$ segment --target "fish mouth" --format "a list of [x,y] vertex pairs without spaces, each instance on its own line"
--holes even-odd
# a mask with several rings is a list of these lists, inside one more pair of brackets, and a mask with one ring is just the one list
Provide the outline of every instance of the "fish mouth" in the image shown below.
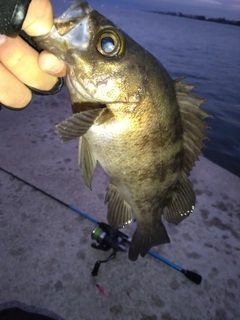
[[81,0],[74,3],[59,17],[54,19],[54,23],[52,28],[49,33],[41,36],[34,37],[34,39],[41,48],[46,50],[54,54],[59,54],[59,51],[65,52],[69,48],[69,44],[76,46],[80,49],[84,50],[87,47],[89,39],[87,29],[88,31],[88,20],[90,14],[93,10],[85,0]]
[[65,35],[67,33],[74,28],[77,24],[81,22],[81,20],[90,14],[93,10],[85,0],[81,0],[73,4],[59,17],[54,19],[54,25],[61,36]]

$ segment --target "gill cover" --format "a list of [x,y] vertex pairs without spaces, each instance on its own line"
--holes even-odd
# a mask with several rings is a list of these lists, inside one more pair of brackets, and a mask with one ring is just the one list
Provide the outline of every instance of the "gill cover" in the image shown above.
[[79,49],[79,46],[74,46],[74,42],[71,43],[69,53],[72,62],[69,65],[69,81],[71,89],[71,95],[74,96],[73,101],[85,101],[103,104],[124,103],[135,104],[140,102],[141,98],[141,94],[143,86],[141,77],[139,77],[139,66],[131,53],[128,49],[128,45],[129,37],[116,27],[106,18],[94,11],[89,14],[88,21],[89,39],[88,47],[86,49]]

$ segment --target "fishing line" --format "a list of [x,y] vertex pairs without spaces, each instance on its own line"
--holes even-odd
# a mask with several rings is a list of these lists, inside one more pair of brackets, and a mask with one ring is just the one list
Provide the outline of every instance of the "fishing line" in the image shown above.
[[[41,189],[23,179],[12,173],[7,170],[0,167],[0,170],[6,173],[31,187],[52,199],[58,202],[73,211],[87,219],[92,222],[99,225],[99,221],[98,221],[89,215],[68,204],[61,200],[55,197]],[[159,255],[150,250],[149,249],[148,254],[161,261],[178,271],[184,274],[188,279],[197,284],[200,284],[202,280],[202,276],[192,271],[191,271],[184,269]]]

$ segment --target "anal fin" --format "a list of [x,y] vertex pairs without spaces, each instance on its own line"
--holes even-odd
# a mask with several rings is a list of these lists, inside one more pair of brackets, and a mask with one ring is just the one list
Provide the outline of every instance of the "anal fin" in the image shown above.
[[109,185],[107,189],[105,200],[105,203],[108,203],[108,216],[107,214],[108,223],[114,228],[121,228],[131,223],[132,219],[133,219],[132,210],[130,206],[122,197],[118,190],[114,185],[110,184]]
[[82,136],[79,141],[79,150],[78,163],[82,170],[82,173],[85,184],[92,190],[91,185],[92,179],[96,166],[96,159],[92,151],[91,150],[88,142],[84,136]]
[[158,221],[157,223],[153,223],[155,224],[150,228],[144,227],[146,228],[140,228],[140,226],[138,226],[133,236],[129,249],[129,259],[132,261],[136,261],[138,257],[139,253],[143,258],[151,248],[151,247],[162,244],[170,243],[170,240],[164,225],[163,225],[162,221]]
[[180,181],[177,187],[177,189],[169,205],[165,208],[164,209],[164,213],[163,215],[166,220],[171,223],[178,224],[184,219],[186,218],[193,212],[196,200],[196,198],[192,185],[190,181],[183,172],[183,177]]

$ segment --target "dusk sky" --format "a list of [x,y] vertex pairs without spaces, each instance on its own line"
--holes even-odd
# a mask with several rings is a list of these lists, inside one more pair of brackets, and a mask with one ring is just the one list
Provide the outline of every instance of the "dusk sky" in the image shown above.
[[176,0],[170,1],[166,0],[166,2],[178,3],[186,6],[186,10],[187,9],[187,5],[191,6],[195,6],[200,8],[205,11],[206,9],[206,16],[208,13],[208,9],[211,14],[212,14],[215,10],[217,14],[222,14],[222,16],[227,15],[232,15],[232,18],[240,20],[240,0]]
[[[203,14],[207,16],[220,17],[224,17],[229,19],[240,20],[240,0],[147,0],[149,1],[141,0],[114,0],[115,3],[121,2],[128,3],[133,3],[136,5],[153,7],[160,11],[162,7],[163,10],[180,11],[184,13]],[[108,0],[109,4],[113,2],[112,0]]]
[[[153,10],[179,12],[193,14],[205,15],[207,17],[213,17],[217,18],[222,17],[235,20],[240,20],[240,0],[87,0],[92,7],[101,5],[108,6],[121,6],[143,10]],[[61,12],[61,8],[63,5],[65,10],[71,3],[76,2],[73,0],[51,0],[54,6],[56,12]]]

